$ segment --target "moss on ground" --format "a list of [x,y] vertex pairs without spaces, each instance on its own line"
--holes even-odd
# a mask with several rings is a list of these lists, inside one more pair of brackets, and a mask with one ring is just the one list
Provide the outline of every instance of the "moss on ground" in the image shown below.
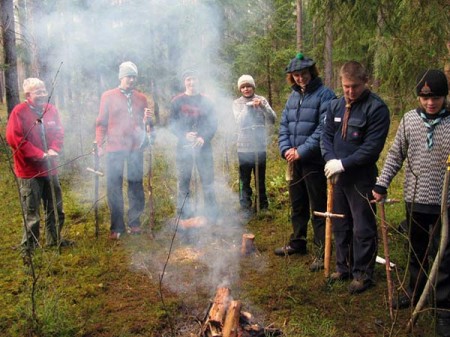
[[[2,257],[0,261],[0,336],[88,336],[92,337],[121,336],[191,336],[196,334],[217,286],[225,285],[230,287],[233,297],[242,301],[244,310],[251,312],[263,324],[280,328],[289,337],[358,336],[405,336],[403,328],[409,317],[410,311],[395,312],[395,320],[391,322],[387,305],[384,266],[378,265],[376,269],[376,287],[360,295],[348,295],[346,281],[328,285],[321,273],[310,273],[308,267],[313,255],[281,258],[273,255],[273,249],[287,242],[291,229],[289,221],[289,202],[284,176],[285,165],[278,155],[274,136],[268,154],[267,185],[271,205],[268,212],[256,216],[246,223],[239,218],[237,212],[237,174],[235,156],[230,152],[228,170],[221,155],[216,155],[217,171],[226,174],[218,191],[223,219],[211,230],[201,230],[189,237],[179,229],[174,236],[176,226],[173,220],[175,181],[173,173],[173,164],[163,158],[164,147],[157,144],[154,150],[154,191],[156,207],[155,239],[146,233],[138,237],[126,236],[118,242],[108,241],[108,215],[103,181],[100,196],[100,234],[98,240],[94,234],[92,179],[84,171],[90,160],[88,156],[61,171],[67,220],[63,236],[76,241],[75,247],[63,248],[60,255],[55,249],[39,249],[33,259],[37,276],[34,283],[35,321],[32,312],[33,281],[28,268],[23,266],[18,245],[20,241],[22,228],[17,189],[7,161],[8,152],[1,143],[0,160],[0,172],[2,203],[0,207],[0,248]],[[407,240],[396,230],[403,217],[402,204],[397,204],[387,210],[390,232],[391,259],[400,267],[393,273],[398,286],[403,280],[406,262]],[[257,251],[253,256],[239,257],[240,235],[245,232],[255,233]],[[433,312],[425,312],[420,318],[413,336],[432,336]],[[400,177],[391,188],[393,197],[401,198]],[[0,131],[4,136],[4,121]],[[381,244],[379,255],[383,255]]]

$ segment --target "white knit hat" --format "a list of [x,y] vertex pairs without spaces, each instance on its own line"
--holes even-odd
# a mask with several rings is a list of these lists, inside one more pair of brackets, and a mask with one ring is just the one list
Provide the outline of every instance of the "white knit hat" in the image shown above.
[[256,88],[255,82],[252,76],[250,75],[242,75],[238,80],[238,89],[240,89],[243,84],[249,84],[254,88]]
[[122,79],[123,77],[130,76],[138,76],[138,72],[137,67],[133,62],[127,61],[128,62],[123,62],[119,67],[119,79]]

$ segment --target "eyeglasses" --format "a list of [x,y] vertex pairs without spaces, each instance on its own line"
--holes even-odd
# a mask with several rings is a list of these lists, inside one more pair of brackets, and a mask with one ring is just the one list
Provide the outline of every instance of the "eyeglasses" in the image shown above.
[[48,92],[44,89],[38,89],[40,90],[36,90],[29,93],[32,94],[40,96],[44,96],[48,95]]

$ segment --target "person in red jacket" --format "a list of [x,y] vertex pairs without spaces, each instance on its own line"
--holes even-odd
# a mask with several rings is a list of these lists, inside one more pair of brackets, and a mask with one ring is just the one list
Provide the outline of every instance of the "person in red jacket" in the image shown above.
[[[62,151],[64,136],[64,132],[56,106],[48,103],[48,96],[44,82],[37,78],[26,78],[23,83],[23,88],[26,100],[15,107],[11,113],[7,124],[6,139],[13,152],[14,164],[14,172],[18,179],[25,223],[22,244],[23,249],[27,249],[31,252],[39,245],[40,227],[40,203],[42,199],[45,214],[46,234],[46,246],[67,246],[74,243],[68,240],[62,240],[59,235],[64,222],[64,216],[61,187],[59,181],[56,168],[58,155]],[[59,227],[57,232],[54,204],[56,204]],[[54,189],[55,203],[52,198],[52,185]]]
[[150,125],[150,118],[147,100],[145,96],[135,89],[138,73],[136,65],[130,61],[121,63],[119,70],[120,87],[104,92],[101,98],[99,113],[96,122],[96,139],[100,156],[106,154],[107,195],[110,212],[110,239],[117,240],[125,232],[123,186],[124,167],[127,166],[128,200],[129,207],[128,216],[129,233],[134,234],[140,234],[140,217],[144,209],[145,203],[143,184],[143,151],[149,143],[146,125]]

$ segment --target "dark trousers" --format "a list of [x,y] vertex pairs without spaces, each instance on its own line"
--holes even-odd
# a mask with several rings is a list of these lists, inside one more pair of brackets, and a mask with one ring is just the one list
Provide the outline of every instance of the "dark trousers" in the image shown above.
[[198,196],[198,193],[191,193],[190,185],[194,169],[197,169],[202,186],[204,202],[205,215],[214,221],[217,216],[217,209],[214,185],[214,173],[212,149],[210,144],[205,144],[199,149],[183,148],[178,149],[176,161],[177,165],[178,184],[177,207],[177,211],[181,218],[189,218],[194,216],[194,209],[197,206],[195,200]]
[[289,185],[289,193],[291,205],[291,221],[293,228],[293,234],[291,235],[290,244],[294,249],[301,249],[306,245],[307,229],[309,221],[311,218],[314,235],[314,243],[318,250],[317,255],[321,256],[323,255],[325,236],[325,219],[314,215],[313,211],[325,212],[327,203],[327,188],[323,165],[301,163],[301,161],[295,161],[293,168],[293,179]]
[[240,205],[242,208],[249,209],[252,205],[252,196],[253,192],[251,186],[251,176],[253,171],[254,178],[256,175],[256,166],[258,169],[258,179],[254,179],[258,181],[258,185],[256,188],[258,189],[260,209],[268,209],[268,201],[266,193],[266,186],[265,182],[266,170],[266,152],[238,152],[239,168],[240,190]]
[[139,151],[126,152],[125,151],[107,153],[106,159],[107,171],[107,196],[111,217],[111,232],[125,233],[123,188],[124,170],[126,164],[128,203],[129,207],[128,214],[128,223],[130,227],[140,227],[140,217],[144,209],[145,203],[145,197],[143,187],[143,152]]
[[377,252],[378,245],[377,238],[377,228],[375,215],[375,204],[371,204],[368,200],[373,199],[371,192],[374,184],[374,179],[356,179],[351,183],[340,184],[339,181],[334,187],[333,204],[334,202],[333,213],[341,214],[345,215],[345,219],[333,218],[333,231],[336,248],[336,256],[337,272],[351,273],[354,278],[366,280],[373,278],[373,274]]
[[[64,224],[65,216],[63,209],[62,193],[60,183],[57,175],[45,177],[39,177],[28,179],[18,179],[19,183],[21,200],[24,213],[25,225],[22,241],[22,245],[26,245],[31,249],[38,245],[40,233],[40,203],[42,202],[45,214],[46,242],[47,245],[56,245],[59,234]],[[59,226],[59,229],[56,228],[56,220],[54,210],[54,205],[52,196],[50,179],[52,179],[54,189]]]
[[[409,293],[412,294],[414,302],[419,299],[426,283],[430,268],[429,263],[429,257],[434,258],[439,247],[441,228],[441,223],[440,214],[428,214],[411,211],[408,207],[406,211],[409,228],[410,245],[409,270],[410,275],[408,289]],[[447,243],[438,271],[437,281],[435,291],[435,299],[437,308],[450,309],[450,245]]]

